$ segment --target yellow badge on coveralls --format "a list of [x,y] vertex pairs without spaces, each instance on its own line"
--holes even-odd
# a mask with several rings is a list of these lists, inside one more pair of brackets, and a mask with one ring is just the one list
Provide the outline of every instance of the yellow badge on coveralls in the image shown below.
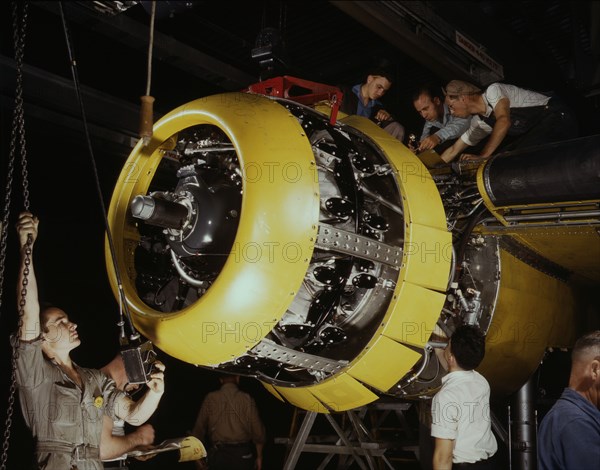
[[102,396],[96,396],[94,400],[94,406],[97,408],[101,408],[103,404],[103,400],[104,401]]

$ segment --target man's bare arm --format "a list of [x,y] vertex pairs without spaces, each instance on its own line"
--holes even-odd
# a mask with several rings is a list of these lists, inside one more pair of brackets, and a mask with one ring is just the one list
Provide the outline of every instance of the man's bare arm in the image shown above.
[[377,113],[375,117],[376,120],[381,121],[386,121],[391,119],[392,117],[390,113],[383,109],[380,109]]
[[436,146],[441,142],[441,139],[435,134],[434,134],[427,137],[420,142],[417,150],[420,152],[425,150],[429,150],[434,148]]
[[155,433],[151,424],[145,424],[139,427],[134,431],[123,436],[112,436],[113,422],[108,416],[103,416],[103,423],[100,447],[100,456],[101,460],[106,460],[118,458],[140,446],[152,445]]
[[158,370],[150,375],[151,379],[146,385],[150,388],[141,399],[135,402],[125,395],[115,402],[115,415],[133,425],[138,426],[147,421],[156,409],[164,392],[164,374],[165,366],[159,361],[155,361],[154,366]]
[[433,458],[433,470],[452,470],[452,458],[454,446],[455,441],[450,439],[435,438],[435,446]]
[[[36,339],[40,334],[40,324],[39,315],[40,309],[38,295],[38,288],[33,263],[33,247],[38,234],[38,219],[28,212],[24,212],[19,215],[17,226],[17,231],[18,235],[21,260],[19,271],[17,290],[17,305],[20,305],[22,298],[22,290],[25,289],[26,293],[24,298],[25,302],[23,306],[23,324],[19,334],[19,339],[25,341],[30,341]],[[29,255],[30,262],[28,266],[25,265],[27,256],[26,252],[28,237],[31,236],[31,251]],[[26,271],[28,271],[27,276],[27,284],[23,286]]]
[[255,444],[256,449],[257,453],[256,462],[256,470],[262,470],[263,456],[264,444],[260,443],[262,444]]
[[442,153],[441,158],[444,162],[448,163],[453,160],[464,150],[469,146],[459,138],[453,145],[448,148]]
[[510,101],[506,98],[502,98],[496,105],[494,109],[494,115],[496,119],[490,136],[480,155],[482,158],[486,158],[492,155],[500,145],[506,136],[511,125],[510,112]]

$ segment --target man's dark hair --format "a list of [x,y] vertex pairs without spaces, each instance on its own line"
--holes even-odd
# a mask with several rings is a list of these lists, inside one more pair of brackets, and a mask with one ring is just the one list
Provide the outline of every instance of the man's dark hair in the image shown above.
[[459,367],[465,370],[474,370],[482,361],[485,354],[485,338],[479,329],[471,325],[461,325],[456,329],[451,338],[450,347],[450,351],[454,356]]
[[52,303],[45,301],[41,301],[39,305],[40,307],[39,315],[40,325],[40,330],[44,333],[48,333],[47,323],[48,319],[48,314],[51,309],[60,308]]
[[239,383],[239,375],[233,374],[224,373],[219,376],[219,381],[221,384],[232,383]]
[[369,75],[376,76],[380,76],[387,79],[392,84],[394,80],[393,75],[389,69],[382,67],[375,67],[370,69],[369,69],[366,75],[365,76],[363,83],[367,83],[366,82]]
[[572,353],[572,360],[575,361],[584,356],[590,351],[596,353],[594,354],[600,355],[600,330],[596,330],[586,334],[578,339],[575,344]]
[[443,103],[444,99],[443,93],[442,86],[431,83],[427,83],[419,87],[413,92],[412,97],[413,102],[417,100],[422,94],[428,95],[432,101],[435,97],[439,98]]

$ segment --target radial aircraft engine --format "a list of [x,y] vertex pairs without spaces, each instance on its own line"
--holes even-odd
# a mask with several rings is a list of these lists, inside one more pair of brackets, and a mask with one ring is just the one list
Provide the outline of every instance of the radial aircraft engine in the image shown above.
[[[508,394],[518,389],[536,369],[548,347],[569,347],[576,333],[577,287],[600,284],[598,138],[531,150],[530,155],[510,154],[496,156],[474,170],[464,172],[449,168],[429,171],[406,147],[366,118],[340,115],[333,123],[326,106],[307,106],[290,99],[247,93],[228,93],[191,101],[166,115],[155,124],[153,137],[146,146],[140,141],[133,150],[117,182],[108,214],[123,288],[135,326],[162,351],[186,362],[211,369],[258,378],[275,397],[305,409],[320,412],[341,411],[365,405],[384,395],[407,398],[432,396],[445,372],[436,354],[459,323],[477,324],[487,335],[487,354],[481,369],[497,392]],[[110,254],[106,254],[109,276],[116,296],[118,289]]]

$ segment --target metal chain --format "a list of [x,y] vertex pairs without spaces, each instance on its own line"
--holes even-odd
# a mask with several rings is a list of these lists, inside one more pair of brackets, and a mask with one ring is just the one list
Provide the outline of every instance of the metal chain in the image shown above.
[[[13,111],[13,125],[11,135],[5,195],[5,205],[3,214],[2,229],[2,237],[0,241],[0,308],[3,296],[4,272],[6,254],[7,238],[9,224],[11,200],[16,149],[17,135],[19,135],[19,142],[22,148],[21,153],[21,161],[25,159],[24,146],[25,139],[22,88],[22,71],[25,28],[25,24],[27,13],[27,2],[23,6],[22,22],[18,23],[18,2],[13,0],[13,36],[15,48],[16,76],[15,107]],[[27,210],[29,207],[28,192],[27,190],[25,204]],[[28,175],[25,165],[23,175]],[[24,189],[26,184],[24,180]]]
[[24,246],[23,274],[18,311],[18,319],[17,336],[13,345],[12,354],[11,380],[5,425],[4,435],[4,439],[0,464],[0,469],[5,470],[8,457],[8,451],[10,443],[10,438],[12,423],[12,416],[13,412],[17,386],[16,375],[16,361],[18,357],[18,352],[16,344],[19,340],[23,326],[24,309],[26,304],[27,289],[30,270],[32,251],[32,238],[29,234],[25,248]]
[[[20,161],[22,166],[23,202],[25,210],[29,210],[29,197],[24,114],[23,105],[23,62],[27,16],[28,1],[21,2],[13,1],[12,6],[13,30],[13,39],[15,52],[16,74],[15,106],[13,114],[13,125],[11,135],[5,197],[5,202],[0,243],[0,312],[2,305],[5,261],[13,179],[17,139],[20,147]],[[16,390],[16,361],[18,354],[15,344],[13,346],[11,364],[11,380],[5,425],[0,470],[6,470]],[[31,260],[31,252],[32,239],[30,235],[26,243],[22,284],[18,318],[17,336],[20,337],[23,322],[23,318]],[[22,5],[22,10],[19,16],[18,6]]]

